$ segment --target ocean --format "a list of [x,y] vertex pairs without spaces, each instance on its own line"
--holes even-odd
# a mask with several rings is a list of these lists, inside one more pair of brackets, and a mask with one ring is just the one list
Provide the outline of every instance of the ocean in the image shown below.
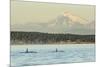
[[[54,44],[47,44],[43,45],[42,43],[42,45],[38,44],[25,44],[23,45],[11,45],[11,67],[17,67],[30,66],[41,65],[56,64],[62,64],[73,63],[88,62],[95,62],[95,45],[93,44],[62,44],[64,45],[58,44],[60,45]],[[28,51],[28,52],[25,51],[29,50]]]

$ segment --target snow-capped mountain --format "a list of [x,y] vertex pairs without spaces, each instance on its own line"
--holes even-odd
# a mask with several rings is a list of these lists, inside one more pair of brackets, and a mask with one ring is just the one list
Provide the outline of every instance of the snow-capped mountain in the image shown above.
[[[81,34],[94,34],[95,32],[95,21],[91,20],[87,20],[78,16],[75,15],[69,12],[64,12],[63,14],[58,16],[52,20],[50,20],[47,22],[36,23],[32,23],[16,26],[18,25],[12,26],[15,27],[11,29],[15,29],[14,28],[21,31],[23,30],[28,31],[36,31],[41,32],[56,33],[66,33]],[[19,28],[20,29],[17,28],[18,26]]]

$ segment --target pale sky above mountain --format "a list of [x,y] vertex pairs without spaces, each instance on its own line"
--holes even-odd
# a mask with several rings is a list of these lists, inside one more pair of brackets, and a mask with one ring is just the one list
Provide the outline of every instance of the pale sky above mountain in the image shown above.
[[[48,3],[32,2],[16,1],[11,1],[11,30],[14,31],[30,31],[47,32],[51,32],[64,33],[68,33],[85,34],[94,34],[95,30],[95,27],[92,27],[95,26],[95,6],[93,5],[80,5],[64,4]],[[93,26],[89,27],[87,26],[89,25],[93,25]]]

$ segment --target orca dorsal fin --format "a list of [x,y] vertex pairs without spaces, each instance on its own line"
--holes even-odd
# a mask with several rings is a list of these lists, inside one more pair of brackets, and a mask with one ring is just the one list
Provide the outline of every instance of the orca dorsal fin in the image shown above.
[[58,52],[58,49],[56,47],[56,52]]
[[27,54],[29,52],[27,47],[26,52]]

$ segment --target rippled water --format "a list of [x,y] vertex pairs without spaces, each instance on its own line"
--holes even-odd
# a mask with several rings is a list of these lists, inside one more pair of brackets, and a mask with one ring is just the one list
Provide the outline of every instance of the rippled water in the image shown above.
[[[15,67],[26,66],[38,65],[51,64],[59,64],[63,63],[61,64],[68,63],[83,62],[94,62],[95,60],[95,45],[93,44],[73,44],[75,45],[69,44],[71,45],[15,45],[11,46],[11,66],[17,66]],[[38,53],[22,53],[25,52],[28,47],[29,51],[35,51]],[[57,52],[55,52],[57,47],[58,51],[58,52]],[[61,50],[65,52],[59,52],[60,51]]]

